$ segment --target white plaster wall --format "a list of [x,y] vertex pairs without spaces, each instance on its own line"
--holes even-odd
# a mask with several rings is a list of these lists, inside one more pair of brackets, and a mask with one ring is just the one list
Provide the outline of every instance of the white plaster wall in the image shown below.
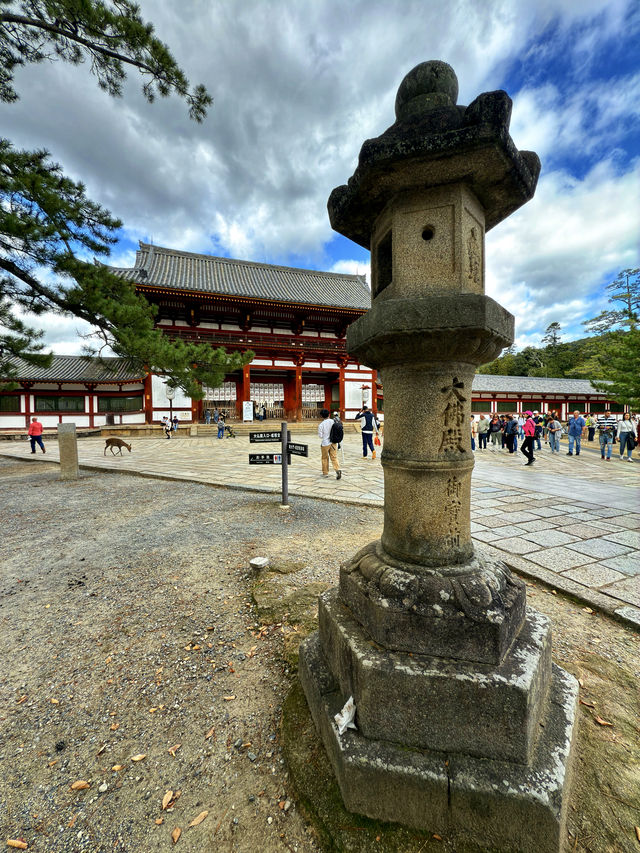
[[[183,411],[174,407],[172,413],[173,417],[177,415],[181,424],[187,423],[191,423],[191,412]],[[153,411],[153,423],[160,422],[164,416],[170,417],[171,413],[169,408],[165,409]],[[143,417],[141,423],[144,419]]]
[[274,360],[274,366],[281,366],[293,368],[295,366],[292,361],[278,360]]
[[0,429],[21,428],[25,429],[25,418],[15,415],[10,415],[0,414]]
[[75,423],[76,427],[89,427],[89,417],[81,415],[78,413],[73,414],[62,414],[62,423]]
[[[165,406],[170,409],[169,401],[166,395],[166,381],[161,377],[152,374],[152,402],[154,407]],[[176,411],[181,408],[187,408],[191,411],[191,398],[187,397],[180,389],[176,389],[176,393],[173,402],[173,410]]]
[[[349,382],[345,381],[345,409],[355,409],[355,412],[359,410],[362,404],[362,391],[360,387],[360,383],[354,382]],[[369,400],[368,404],[370,405],[370,394],[369,396]]]

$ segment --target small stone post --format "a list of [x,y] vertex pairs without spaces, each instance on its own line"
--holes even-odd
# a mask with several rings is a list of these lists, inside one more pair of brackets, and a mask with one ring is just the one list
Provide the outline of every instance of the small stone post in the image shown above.
[[73,480],[77,479],[79,470],[78,461],[77,438],[75,423],[62,423],[57,426],[60,463],[60,476],[62,480]]
[[[533,197],[541,164],[536,154],[517,150],[508,132],[512,102],[504,91],[482,94],[468,107],[456,105],[458,86],[454,70],[443,61],[418,65],[403,80],[396,99],[396,122],[380,137],[364,142],[355,175],[330,195],[329,213],[333,229],[372,251],[372,307],[347,330],[347,350],[361,362],[380,372],[384,388],[385,442],[382,458],[385,484],[384,525],[381,539],[368,545],[341,567],[339,587],[319,599],[319,631],[300,646],[300,677],[315,722],[331,760],[347,809],[436,832],[457,846],[524,853],[558,853],[563,845],[567,779],[577,697],[576,679],[551,664],[551,634],[548,620],[526,607],[526,586],[505,565],[472,545],[470,529],[470,496],[473,456],[470,446],[471,388],[476,366],[495,358],[513,339],[514,317],[484,293],[484,234]],[[333,717],[351,695],[355,700],[357,730],[338,735]]]

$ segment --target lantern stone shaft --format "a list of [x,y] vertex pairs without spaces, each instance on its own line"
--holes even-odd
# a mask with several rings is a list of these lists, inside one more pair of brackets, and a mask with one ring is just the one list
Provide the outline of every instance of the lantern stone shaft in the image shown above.
[[[334,189],[328,205],[333,228],[371,249],[372,271],[372,310],[348,329],[347,350],[380,372],[384,388],[385,446],[382,456],[385,480],[385,516],[382,547],[390,557],[425,567],[464,562],[473,556],[470,532],[470,489],[473,460],[470,443],[471,388],[476,366],[492,359],[513,340],[513,317],[484,294],[484,232],[533,196],[539,170],[537,155],[518,152],[507,134],[511,101],[504,92],[483,95],[467,109],[454,105],[458,87],[453,71],[443,63],[429,63],[429,69],[418,66],[397,94],[397,123],[378,139],[365,142],[357,171],[347,186]],[[426,90],[434,87],[434,76],[439,87],[434,99]]]

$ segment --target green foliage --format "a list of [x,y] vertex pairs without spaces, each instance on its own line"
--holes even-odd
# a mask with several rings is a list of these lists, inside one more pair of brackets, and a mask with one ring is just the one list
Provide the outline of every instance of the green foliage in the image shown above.
[[640,269],[626,269],[620,272],[614,281],[606,286],[605,293],[609,294],[608,301],[615,307],[602,310],[597,316],[582,323],[590,333],[602,333],[621,329],[638,322],[638,314],[640,310]]
[[600,358],[603,367],[604,381],[593,381],[594,386],[601,390],[605,390],[618,401],[628,406],[635,411],[640,410],[640,329],[634,324],[629,330],[608,336]]
[[600,337],[596,338],[586,338],[565,343],[559,343],[555,348],[548,346],[543,348],[527,347],[515,354],[505,354],[491,363],[478,367],[478,373],[489,373],[495,375],[501,375],[579,378],[591,379],[604,377],[603,368],[598,358]]
[[189,82],[164,43],[155,37],[153,25],[141,19],[138,5],[128,0],[116,0],[110,3],[92,0],[0,0],[0,101],[13,102],[19,97],[13,85],[15,70],[24,65],[59,59],[75,65],[90,60],[91,72],[96,76],[99,87],[115,97],[120,97],[128,66],[136,68],[145,79],[142,90],[145,97],[150,103],[159,95],[179,94],[188,104],[191,118],[201,122],[212,99],[202,84],[190,91]]
[[542,339],[542,343],[545,344],[554,351],[556,350],[560,342],[560,337],[561,327],[559,323],[553,322],[546,328],[545,335]]
[[605,310],[601,314],[585,323],[588,329],[595,331],[599,330],[608,322],[608,331],[598,339],[598,350],[595,357],[600,367],[600,373],[593,384],[600,389],[606,388],[618,401],[636,410],[640,409],[640,331],[638,325],[640,306],[640,269],[624,269],[606,288],[610,295],[609,302],[613,304],[621,304],[621,308]]
[[[202,396],[200,383],[216,388],[226,374],[251,361],[253,353],[229,354],[223,349],[214,350],[207,345],[170,340],[154,328],[154,311],[142,296],[136,294],[133,284],[112,274],[105,266],[85,260],[92,256],[107,257],[122,224],[99,205],[87,198],[84,186],[67,178],[45,151],[17,151],[7,139],[0,139],[0,376],[10,382],[15,376],[15,358],[20,358],[31,364],[46,366],[52,358],[42,352],[42,333],[26,327],[21,315],[49,312],[76,316],[88,322],[95,330],[85,348],[87,354],[100,355],[108,347],[117,355],[129,357],[135,366],[166,376],[171,384],[197,399]],[[89,60],[99,86],[113,96],[120,96],[127,67],[134,67],[146,78],[142,90],[149,102],[159,95],[179,94],[188,104],[192,118],[201,122],[212,99],[201,85],[190,91],[188,82],[165,45],[153,36],[153,26],[141,20],[138,7],[127,0],[106,3],[95,0],[0,0],[0,100],[10,103],[19,97],[13,87],[14,70],[22,65],[57,59],[76,64]]]
[[558,323],[549,324],[542,342],[548,345],[543,348],[527,347],[516,354],[512,346],[499,358],[478,368],[477,373],[499,375],[564,377],[589,379],[596,388],[607,392],[610,397],[635,409],[640,409],[640,330],[638,326],[638,315],[640,311],[640,269],[625,269],[605,288],[610,305],[622,304],[621,310],[615,307],[603,309],[598,316],[583,323],[594,336],[566,343],[560,342],[560,327]]

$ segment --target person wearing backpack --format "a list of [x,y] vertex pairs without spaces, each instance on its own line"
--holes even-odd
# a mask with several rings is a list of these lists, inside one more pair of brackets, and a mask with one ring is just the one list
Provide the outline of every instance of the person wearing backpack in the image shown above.
[[506,419],[503,436],[504,435],[506,445],[509,453],[513,454],[517,449],[518,423],[516,418],[512,415],[508,414]]
[[340,449],[344,436],[344,428],[339,416],[339,412],[334,412],[332,416],[333,420],[333,425],[330,434],[331,443],[336,445],[337,449]]
[[337,455],[337,443],[334,443],[332,436],[332,431],[335,438],[338,434],[338,424],[342,433],[340,440],[343,438],[343,431],[342,424],[331,418],[328,409],[322,409],[320,413],[322,420],[318,427],[318,433],[321,443],[321,453],[322,477],[329,477],[329,461],[330,459],[336,474],[336,479],[340,481],[342,474]]
[[363,444],[363,458],[367,458],[367,449],[371,449],[372,459],[376,458],[375,448],[373,442],[373,434],[378,432],[378,423],[372,411],[365,405],[363,405],[361,411],[355,416],[355,420],[360,420]]

